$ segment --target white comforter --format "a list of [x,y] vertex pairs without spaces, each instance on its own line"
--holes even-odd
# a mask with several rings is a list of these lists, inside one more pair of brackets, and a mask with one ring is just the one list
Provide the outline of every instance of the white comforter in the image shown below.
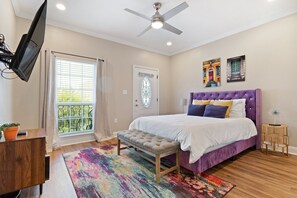
[[137,118],[130,124],[129,129],[136,129],[167,138],[180,142],[181,148],[184,151],[190,151],[190,156],[189,163],[194,163],[202,156],[207,149],[222,144],[226,144],[241,140],[247,139],[257,134],[256,128],[253,122],[247,118],[227,118],[223,119],[193,116],[189,116],[185,114],[177,114],[173,115],[157,116],[152,116]]

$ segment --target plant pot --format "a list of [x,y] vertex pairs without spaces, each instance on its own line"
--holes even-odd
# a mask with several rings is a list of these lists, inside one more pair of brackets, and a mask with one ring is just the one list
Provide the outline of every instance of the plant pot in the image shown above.
[[4,136],[7,141],[15,140],[17,137],[18,132],[19,130],[19,126],[13,126],[15,127],[2,128],[2,130],[4,134]]

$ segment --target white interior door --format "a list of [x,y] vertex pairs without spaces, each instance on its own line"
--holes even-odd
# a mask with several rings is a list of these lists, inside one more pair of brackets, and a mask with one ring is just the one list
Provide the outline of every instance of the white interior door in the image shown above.
[[141,66],[134,65],[133,68],[133,119],[144,116],[159,115],[159,70],[154,68],[150,68]]

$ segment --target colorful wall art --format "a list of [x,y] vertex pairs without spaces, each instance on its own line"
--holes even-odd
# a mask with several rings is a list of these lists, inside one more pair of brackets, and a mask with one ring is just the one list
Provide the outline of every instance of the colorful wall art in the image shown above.
[[203,62],[203,81],[204,87],[217,87],[221,85],[221,59],[219,58],[215,59],[214,59],[206,61]]

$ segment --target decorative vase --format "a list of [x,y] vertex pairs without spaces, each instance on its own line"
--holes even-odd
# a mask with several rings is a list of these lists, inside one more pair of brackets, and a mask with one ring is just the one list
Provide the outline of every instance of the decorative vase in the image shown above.
[[279,111],[275,110],[272,112],[273,116],[273,125],[276,126],[280,126],[280,124],[276,123],[279,121],[277,120],[279,113]]
[[15,140],[17,137],[18,132],[19,130],[19,126],[13,126],[15,127],[2,128],[2,130],[4,134],[4,136],[7,141]]

